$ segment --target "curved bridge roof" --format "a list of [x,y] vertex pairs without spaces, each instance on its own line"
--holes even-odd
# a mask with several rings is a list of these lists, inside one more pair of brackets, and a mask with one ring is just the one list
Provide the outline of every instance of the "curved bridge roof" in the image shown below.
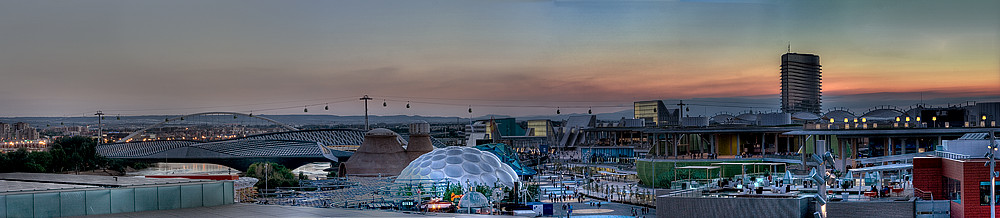
[[[154,141],[115,143],[98,146],[97,151],[101,155],[112,158],[227,158],[250,157],[323,157],[319,145],[360,145],[363,140],[364,131],[349,129],[330,129],[328,130],[316,130],[294,131],[254,135],[241,138],[206,142],[194,141]],[[341,157],[349,157],[353,152],[330,149],[334,156]]]

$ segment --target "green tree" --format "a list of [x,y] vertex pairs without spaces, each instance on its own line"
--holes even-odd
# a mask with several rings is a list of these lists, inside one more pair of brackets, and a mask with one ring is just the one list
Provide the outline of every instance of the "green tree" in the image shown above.
[[446,201],[450,201],[452,196],[457,195],[462,195],[464,192],[461,185],[457,184],[450,184],[445,191],[443,197]]
[[0,153],[0,166],[4,166],[5,167],[0,167],[0,173],[11,172],[11,165],[8,157],[6,153]]
[[49,150],[41,152],[28,152],[27,150],[21,149],[5,154],[0,154],[0,172],[33,172],[40,173],[47,172],[82,171],[102,168],[116,171],[120,174],[124,174],[125,169],[130,166],[136,169],[148,167],[147,163],[135,162],[118,159],[108,159],[96,153],[96,140],[88,137],[77,136],[75,137],[65,137],[54,141]]
[[30,161],[28,157],[28,152],[26,149],[22,148],[12,152],[7,153],[9,166],[4,168],[10,168],[9,172],[28,172],[28,168],[27,165]]
[[283,187],[293,187],[298,186],[299,181],[296,176],[291,170],[282,165],[270,162],[258,162],[250,165],[245,174],[246,176],[256,178],[262,180],[255,185],[259,188],[265,188],[265,184],[268,184],[266,188]]
[[50,149],[50,152],[57,153],[56,156],[66,157],[65,161],[60,161],[60,171],[67,170],[81,171],[95,169],[101,166],[105,166],[103,162],[106,162],[103,157],[96,153],[96,140],[88,137],[78,136],[72,137],[64,137],[57,140],[53,143]]
[[25,166],[27,167],[26,171],[28,172],[41,173],[48,172],[45,166],[49,166],[52,161],[52,156],[47,152],[28,152],[28,158],[29,162],[27,162]]

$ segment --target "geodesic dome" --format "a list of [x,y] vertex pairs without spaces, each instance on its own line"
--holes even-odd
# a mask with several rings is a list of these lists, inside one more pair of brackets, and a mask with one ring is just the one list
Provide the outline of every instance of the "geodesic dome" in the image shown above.
[[465,193],[459,200],[459,207],[464,208],[470,208],[489,207],[489,200],[482,193],[474,191],[470,191]]
[[501,185],[514,188],[514,183],[520,181],[513,168],[502,162],[494,154],[469,147],[459,147],[455,146],[434,150],[419,157],[406,166],[397,178],[397,183],[426,181],[433,182],[446,180],[467,187],[471,185],[483,185],[488,186]]

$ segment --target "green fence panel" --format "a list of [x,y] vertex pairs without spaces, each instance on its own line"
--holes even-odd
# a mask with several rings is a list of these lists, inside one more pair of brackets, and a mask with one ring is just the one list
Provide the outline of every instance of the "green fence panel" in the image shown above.
[[6,200],[6,206],[7,210],[6,217],[33,217],[33,195],[29,194],[22,194],[20,195],[7,195]]
[[4,216],[5,217],[7,216],[6,203],[6,196],[4,195],[0,195],[0,215]]
[[181,194],[179,186],[165,186],[163,187],[157,187],[158,207],[160,210],[164,210],[179,209],[181,206]]
[[78,191],[74,192],[60,192],[60,208],[61,216],[82,216],[87,215],[86,195],[84,191]]
[[203,206],[203,200],[202,185],[186,185],[181,187],[181,208],[186,208],[199,207]]
[[234,195],[234,183],[231,181],[228,181],[224,182],[224,196],[223,200],[224,204],[233,204],[235,200]]
[[111,213],[116,213],[135,212],[135,196],[134,189],[111,189]]
[[33,199],[34,211],[34,217],[56,217],[60,216],[60,198],[59,193],[38,193],[34,195]]
[[134,189],[135,197],[135,211],[138,212],[143,211],[158,210],[157,188],[153,187],[147,187],[143,188],[138,188]]
[[110,190],[96,190],[94,191],[86,191],[87,215],[108,214],[111,212],[111,198]]
[[203,196],[203,206],[217,206],[223,204],[224,193],[225,189],[223,187],[223,183],[219,182],[221,183],[202,184]]

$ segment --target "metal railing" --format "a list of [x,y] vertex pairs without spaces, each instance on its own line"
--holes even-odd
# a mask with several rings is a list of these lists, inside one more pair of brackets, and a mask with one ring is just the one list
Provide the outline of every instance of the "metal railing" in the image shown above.
[[659,196],[670,197],[701,197],[706,189],[706,188],[702,187],[704,188],[689,189],[679,190],[670,192]]
[[935,151],[935,156],[957,160],[961,160],[970,159],[971,157],[970,155],[960,154],[951,152],[943,151]]
[[932,192],[926,192],[918,188],[914,188],[914,193],[915,197],[918,197],[923,200],[929,200],[933,201],[934,200]]

